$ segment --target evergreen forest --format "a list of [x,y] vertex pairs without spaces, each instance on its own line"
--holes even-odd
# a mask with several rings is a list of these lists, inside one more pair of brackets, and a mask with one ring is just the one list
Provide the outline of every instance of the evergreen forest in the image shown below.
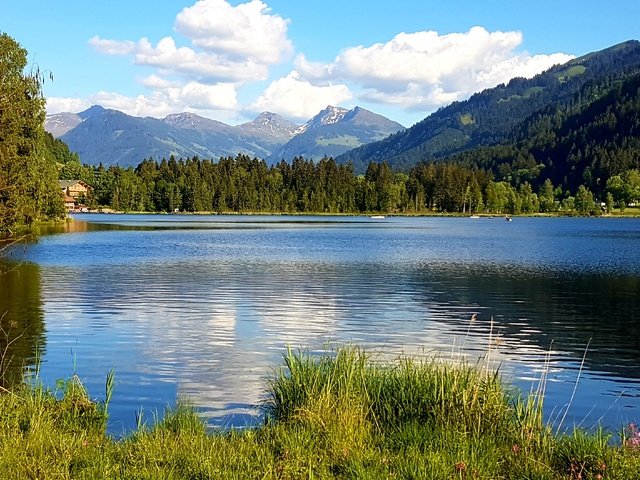
[[339,165],[333,158],[325,158],[316,163],[298,157],[290,164],[283,161],[269,168],[263,160],[242,155],[213,161],[194,158],[184,160],[171,157],[158,163],[151,159],[145,160],[135,168],[74,166],[62,168],[70,177],[88,180],[95,188],[92,197],[86,200],[89,207],[108,206],[117,211],[250,213],[317,213],[340,214],[380,212],[390,214],[459,213],[528,214],[542,212],[562,212],[566,214],[598,214],[616,207],[623,208],[640,200],[640,170],[632,169],[610,178],[603,192],[605,197],[597,197],[585,185],[581,185],[573,192],[547,178],[539,185],[539,178],[528,169],[515,170],[499,178],[488,169],[448,162],[423,163],[405,172],[394,172],[386,162],[369,164],[365,175],[355,175],[351,165]]

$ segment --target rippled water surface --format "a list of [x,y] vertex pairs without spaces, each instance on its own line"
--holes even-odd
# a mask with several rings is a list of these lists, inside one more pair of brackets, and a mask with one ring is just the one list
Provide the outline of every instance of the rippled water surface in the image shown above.
[[548,372],[546,409],[549,420],[558,422],[569,405],[564,425],[580,424],[589,427],[599,420],[612,427],[640,418],[640,332],[638,318],[640,303],[640,221],[632,219],[546,218],[517,219],[423,218],[194,216],[82,215],[65,231],[41,236],[37,242],[13,249],[0,280],[0,311],[7,312],[3,320],[27,331],[14,346],[14,357],[30,363],[37,348],[41,359],[40,376],[48,385],[77,372],[94,396],[102,398],[106,373],[115,366],[117,385],[111,408],[110,430],[117,434],[134,427],[136,412],[142,410],[148,419],[184,396],[214,425],[246,425],[255,422],[266,379],[279,364],[287,346],[320,352],[345,343],[358,343],[381,357],[401,354],[463,356],[473,361],[490,351],[490,360],[500,367],[506,380],[528,391],[544,371]]

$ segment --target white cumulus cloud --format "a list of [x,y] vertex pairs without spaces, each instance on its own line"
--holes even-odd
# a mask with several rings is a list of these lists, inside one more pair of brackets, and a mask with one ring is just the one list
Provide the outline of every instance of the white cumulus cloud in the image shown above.
[[151,74],[140,81],[140,83],[146,87],[153,89],[163,89],[178,85],[179,83],[161,77],[155,74]]
[[338,55],[333,62],[326,64],[308,61],[304,56],[297,56],[296,65],[302,76],[311,80],[337,80],[355,82],[365,89],[362,99],[405,107],[431,110],[455,100],[463,99],[478,91],[507,81],[516,76],[530,77],[558,63],[566,62],[574,57],[562,53],[533,56],[515,51],[523,41],[521,32],[489,32],[481,27],[473,27],[467,32],[442,35],[434,31],[425,31],[413,33],[400,33],[388,42],[347,48]]
[[176,103],[180,103],[193,108],[204,110],[232,110],[238,108],[235,86],[231,84],[223,84],[209,85],[196,82],[190,82],[185,85],[166,89],[166,94],[171,101]]
[[135,52],[135,64],[157,67],[160,72],[168,74],[181,74],[189,78],[226,82],[242,82],[248,80],[261,80],[267,78],[268,70],[266,65],[257,63],[250,59],[242,59],[232,60],[226,57],[214,53],[202,52],[197,52],[188,47],[178,47],[172,37],[165,37],[154,47],[148,39],[144,38],[138,42]]
[[335,84],[315,85],[301,78],[297,71],[293,71],[286,76],[273,81],[251,107],[257,111],[271,111],[289,117],[300,119],[308,119],[317,113],[328,105],[338,105],[352,98],[352,94],[347,86],[343,84]]
[[100,91],[91,97],[93,103],[98,104],[106,108],[118,110],[130,115],[137,116],[141,116],[162,117],[174,112],[172,106],[167,101],[166,97],[157,93],[149,96],[146,95],[128,96],[113,92]]
[[168,113],[186,110],[239,110],[237,98],[237,88],[250,83],[268,79],[269,67],[290,57],[293,47],[287,35],[288,21],[272,13],[267,5],[259,0],[253,0],[234,6],[227,0],[200,0],[185,8],[176,16],[175,29],[186,38],[190,45],[178,45],[172,36],[167,36],[154,43],[145,36],[137,40],[112,40],[94,36],[88,42],[96,51],[108,55],[130,56],[134,64],[152,68],[153,73],[145,77],[140,83],[151,92],[132,97],[102,92],[96,95],[95,101],[105,102],[105,106],[137,115],[161,116],[168,109]]
[[157,77],[177,74],[190,79],[205,79],[211,82],[243,82],[249,80],[264,80],[269,72],[266,64],[256,62],[248,58],[243,59],[239,58],[231,59],[226,56],[202,51],[198,52],[188,47],[178,47],[172,37],[165,37],[154,46],[145,36],[137,42],[120,42],[109,40],[104,40],[94,37],[88,42],[102,53],[113,55],[133,55],[134,63],[138,65],[154,67],[158,69]]
[[175,26],[176,30],[191,39],[193,44],[208,51],[239,57],[250,58],[259,63],[270,64],[278,63],[288,56],[294,49],[287,35],[288,20],[270,13],[270,8],[260,0],[252,0],[234,7],[224,0],[200,0],[193,5],[182,10],[177,16]]
[[54,114],[66,112],[79,112],[85,110],[91,106],[91,104],[88,100],[84,99],[65,97],[48,97],[46,100],[46,108],[47,114]]
[[89,39],[88,43],[99,52],[109,55],[128,55],[133,53],[136,48],[136,43],[132,41],[122,41],[106,39],[102,39],[97,35]]
[[[316,62],[302,52],[298,54],[288,75],[272,81],[268,75],[271,66],[291,60],[293,45],[288,36],[289,20],[272,12],[264,0],[246,0],[235,5],[229,0],[199,0],[177,13],[173,28],[187,41],[178,45],[176,36],[167,36],[155,42],[143,37],[138,40],[108,40],[95,35],[88,43],[103,54],[130,56],[134,64],[152,69],[141,82],[148,92],[136,97],[108,97],[109,101],[126,104],[128,113],[139,111],[149,115],[168,109],[173,112],[194,109],[207,109],[228,113],[235,108],[237,113],[252,110],[269,110],[297,119],[307,119],[329,104],[338,105],[357,96],[358,102],[390,106],[407,111],[427,114],[456,100],[464,100],[476,92],[504,83],[517,76],[529,78],[556,64],[565,62],[574,57],[563,53],[532,55],[521,50],[524,35],[517,31],[488,31],[479,25],[464,32],[441,34],[435,31],[401,32],[386,42],[345,47],[331,62]],[[249,84],[270,79],[270,84],[252,104],[239,106],[236,92]]]
[[92,103],[101,105],[107,108],[115,109],[134,116],[140,116],[163,117],[169,114],[185,111],[191,111],[204,115],[229,116],[229,111],[236,111],[238,107],[235,86],[231,84],[223,84],[209,85],[196,82],[190,82],[183,85],[162,85],[150,95],[127,96],[112,92],[102,91],[91,97]]

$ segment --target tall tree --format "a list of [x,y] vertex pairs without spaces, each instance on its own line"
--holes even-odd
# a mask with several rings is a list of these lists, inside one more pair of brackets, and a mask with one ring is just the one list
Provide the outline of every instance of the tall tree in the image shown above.
[[591,193],[584,185],[580,185],[576,194],[574,202],[575,208],[577,212],[583,215],[587,214],[593,211],[595,207],[592,191]]
[[57,170],[46,149],[44,125],[45,116],[44,101],[41,88],[42,79],[38,70],[25,73],[27,65],[27,51],[8,35],[3,33],[0,37],[0,232],[13,232],[22,227],[27,227],[40,220],[64,216],[63,200],[57,181]]

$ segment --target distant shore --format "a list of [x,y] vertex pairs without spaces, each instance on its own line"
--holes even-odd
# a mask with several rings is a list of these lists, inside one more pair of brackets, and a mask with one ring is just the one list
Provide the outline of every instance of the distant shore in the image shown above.
[[610,213],[604,213],[597,215],[581,215],[575,212],[559,212],[518,214],[492,213],[469,213],[447,212],[364,212],[343,213],[335,212],[281,212],[247,211],[240,212],[234,211],[226,211],[222,212],[208,211],[188,212],[184,211],[170,212],[136,211],[119,211],[108,209],[96,209],[80,212],[67,212],[74,215],[93,214],[164,215],[191,215],[262,216],[329,216],[346,217],[350,216],[363,217],[456,217],[460,218],[471,217],[477,217],[485,219],[506,218],[504,217],[523,218],[574,217],[597,218],[631,218],[640,217],[640,207],[628,207],[623,212],[617,209]]

